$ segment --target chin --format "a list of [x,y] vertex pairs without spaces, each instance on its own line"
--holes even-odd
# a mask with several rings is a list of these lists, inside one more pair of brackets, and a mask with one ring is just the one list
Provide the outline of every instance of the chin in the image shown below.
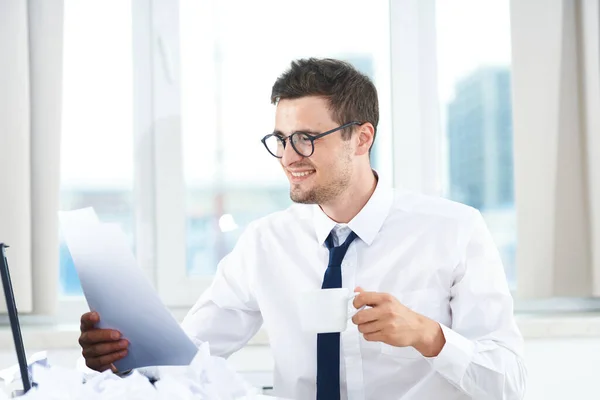
[[290,198],[294,203],[305,204],[315,204],[313,193],[309,192],[299,191],[294,191],[294,189],[290,190]]
[[290,199],[295,203],[306,204],[306,196],[303,195],[298,193],[292,192],[290,192]]

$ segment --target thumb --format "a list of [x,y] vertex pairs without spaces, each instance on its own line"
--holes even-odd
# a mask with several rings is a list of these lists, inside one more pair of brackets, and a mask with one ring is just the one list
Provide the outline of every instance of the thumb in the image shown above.
[[[359,295],[355,295],[355,297],[352,303],[353,303],[353,306],[357,309],[362,306],[360,304],[360,303],[358,300]],[[363,290],[360,286],[358,286],[354,289],[354,293],[359,293],[359,294],[364,292],[364,288]]]

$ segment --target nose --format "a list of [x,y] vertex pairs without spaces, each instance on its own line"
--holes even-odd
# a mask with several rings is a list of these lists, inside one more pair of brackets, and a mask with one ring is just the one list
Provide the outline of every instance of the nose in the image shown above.
[[285,146],[281,160],[281,162],[282,166],[287,167],[299,161],[304,157],[298,154],[294,149],[290,142],[291,141],[288,141]]

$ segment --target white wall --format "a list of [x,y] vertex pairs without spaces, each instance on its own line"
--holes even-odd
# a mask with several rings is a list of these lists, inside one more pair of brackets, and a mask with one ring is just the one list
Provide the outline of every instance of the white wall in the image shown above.
[[[582,339],[531,339],[526,342],[526,360],[529,372],[528,390],[525,400],[583,400],[600,399],[600,338]],[[257,385],[270,385],[270,370],[272,363],[268,348],[264,346],[250,346],[233,356],[231,360],[236,369],[245,373],[249,381]],[[54,364],[69,367],[73,366],[80,353],[79,348],[49,350],[49,361]],[[0,354],[0,368],[4,368],[16,362],[16,358],[12,351],[2,350]]]

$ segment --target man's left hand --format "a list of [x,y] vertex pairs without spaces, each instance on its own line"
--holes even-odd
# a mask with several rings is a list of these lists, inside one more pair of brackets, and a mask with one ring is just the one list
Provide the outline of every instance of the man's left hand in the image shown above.
[[359,311],[353,316],[352,321],[357,325],[359,330],[367,341],[379,341],[392,346],[401,347],[411,346],[418,350],[424,357],[434,357],[440,353],[445,343],[444,335],[439,323],[413,311],[402,304],[393,296],[387,293],[367,292],[358,287],[354,290],[361,293],[354,299],[353,305],[356,309],[365,306],[372,307]]

